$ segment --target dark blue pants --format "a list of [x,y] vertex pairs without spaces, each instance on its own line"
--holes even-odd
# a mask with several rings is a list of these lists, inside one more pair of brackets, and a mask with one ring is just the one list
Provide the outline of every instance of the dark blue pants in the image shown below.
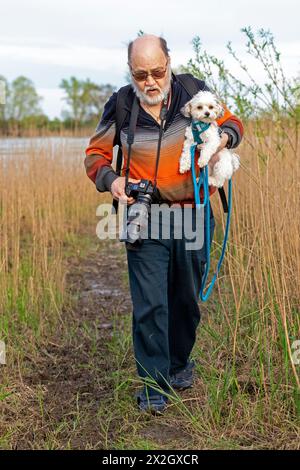
[[[126,242],[130,287],[133,306],[133,344],[138,373],[141,378],[152,377],[162,389],[168,391],[168,384],[170,375],[178,372],[186,366],[196,338],[196,330],[200,320],[200,310],[198,304],[199,291],[206,260],[205,245],[199,250],[186,250],[186,239],[174,239],[171,225],[171,235],[169,239],[145,239],[138,248]],[[212,239],[215,223],[213,214],[211,210],[210,226]],[[148,392],[153,394],[158,393],[149,387]]]

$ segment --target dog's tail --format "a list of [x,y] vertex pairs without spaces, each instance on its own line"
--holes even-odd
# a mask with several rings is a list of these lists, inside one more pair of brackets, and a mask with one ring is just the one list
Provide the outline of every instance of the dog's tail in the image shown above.
[[240,166],[240,157],[236,154],[233,153],[231,154],[232,158],[232,164],[234,172],[238,170]]

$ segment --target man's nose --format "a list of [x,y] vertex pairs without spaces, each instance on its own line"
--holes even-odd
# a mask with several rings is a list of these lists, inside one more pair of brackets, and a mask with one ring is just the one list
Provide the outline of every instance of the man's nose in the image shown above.
[[146,85],[150,86],[156,83],[151,74],[148,74],[147,78],[146,79]]

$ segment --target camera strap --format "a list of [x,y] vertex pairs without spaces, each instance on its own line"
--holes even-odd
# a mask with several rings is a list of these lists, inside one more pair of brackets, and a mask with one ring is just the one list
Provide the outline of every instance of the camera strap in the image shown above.
[[155,190],[156,190],[157,182],[157,178],[158,168],[160,156],[161,145],[164,129],[168,107],[167,109],[168,98],[169,94],[163,101],[163,105],[160,112],[160,118],[161,122],[159,132],[159,136],[157,150],[156,163],[154,179],[153,183],[154,189]]
[[137,96],[135,96],[132,107],[129,125],[128,133],[127,138],[128,150],[128,154],[126,167],[125,176],[125,187],[127,186],[129,175],[130,166],[131,152],[132,145],[134,141],[134,136],[136,128],[137,121],[139,110],[139,105]]

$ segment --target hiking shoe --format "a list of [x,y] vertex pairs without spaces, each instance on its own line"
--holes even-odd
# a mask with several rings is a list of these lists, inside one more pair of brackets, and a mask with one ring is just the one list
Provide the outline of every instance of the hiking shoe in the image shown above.
[[195,366],[195,364],[193,360],[191,360],[185,368],[181,371],[177,373],[170,376],[170,384],[173,388],[174,389],[179,390],[183,390],[189,388],[193,386],[193,370]]
[[168,398],[163,395],[159,394],[151,395],[146,395],[145,390],[143,390],[136,395],[139,410],[142,411],[149,411],[153,414],[162,414],[165,410],[167,406]]

